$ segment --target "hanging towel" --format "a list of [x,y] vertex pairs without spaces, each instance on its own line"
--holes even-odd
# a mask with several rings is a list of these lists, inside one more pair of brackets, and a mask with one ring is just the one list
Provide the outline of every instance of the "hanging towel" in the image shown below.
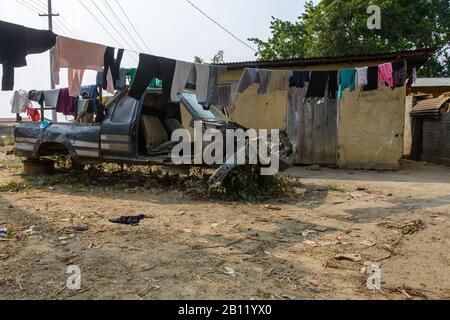
[[18,25],[2,21],[0,21],[0,64],[3,64],[2,90],[13,90],[14,84],[14,68],[19,67],[23,67],[27,65],[26,56],[30,54],[36,54],[44,52],[51,48],[55,45],[56,35],[50,31],[30,29],[23,26]]
[[304,88],[305,84],[305,83],[310,81],[310,72],[308,71],[294,71],[292,76],[290,80],[290,87],[303,88]]
[[392,63],[393,75],[393,81],[394,87],[402,87],[404,86],[407,79],[407,74],[406,61],[402,60],[398,61],[396,61]]
[[292,76],[292,71],[282,71],[272,70],[270,76],[269,85],[268,83],[267,89],[267,93],[280,90],[288,90],[289,88],[290,80]]
[[357,72],[358,84],[358,86],[364,86],[368,84],[368,67],[364,67],[360,68],[356,68]]
[[386,63],[378,66],[378,82],[385,81],[386,85],[387,85],[392,88],[394,87],[393,78],[393,68],[392,63]]
[[63,89],[60,89],[58,98],[58,102],[56,108],[56,112],[61,113],[65,115],[73,115],[74,113],[74,97],[70,96],[68,87]]
[[14,92],[13,96],[10,101],[11,107],[11,113],[19,114],[25,112],[27,108],[31,108],[32,104],[28,97],[28,91],[19,89]]
[[195,64],[196,76],[196,95],[198,103],[203,104],[206,102],[208,94],[209,70],[209,65],[203,64]]
[[107,92],[114,95],[115,89],[118,89],[116,82],[120,79],[120,67],[124,53],[124,49],[119,49],[116,58],[114,57],[115,49],[111,47],[107,47],[105,51],[104,57],[103,80],[103,89],[108,91]]
[[330,76],[330,72],[328,71],[311,71],[310,81],[306,95],[307,98],[312,97],[317,97],[321,98],[325,97],[325,92]]
[[351,93],[352,92],[355,91],[356,87],[356,69],[351,68],[349,69],[341,69],[339,72],[339,88],[338,99],[342,99],[344,90],[349,87]]
[[52,72],[54,81],[57,86],[60,82],[59,72],[61,68],[68,68],[68,74],[69,92],[71,96],[75,97],[79,95],[83,77],[85,70],[91,70],[98,71],[103,70],[106,46],[79,40],[58,36],[55,47],[51,51],[53,58]]
[[208,95],[205,103],[203,104],[204,108],[209,109],[210,104],[216,105],[220,104],[219,103],[219,91],[218,82],[220,74],[221,74],[227,70],[227,68],[222,66],[210,66],[209,74],[208,87]]
[[171,102],[178,102],[181,100],[182,94],[185,88],[189,78],[192,73],[195,72],[194,64],[182,61],[176,61],[176,65],[174,73],[173,81],[171,91]]
[[367,86],[366,84],[363,88],[363,91],[368,91],[377,90],[378,88],[378,66],[368,67],[367,78]]
[[46,107],[51,107],[56,108],[58,102],[59,92],[61,90],[57,89],[53,89],[55,90],[45,90],[44,93],[44,99]]

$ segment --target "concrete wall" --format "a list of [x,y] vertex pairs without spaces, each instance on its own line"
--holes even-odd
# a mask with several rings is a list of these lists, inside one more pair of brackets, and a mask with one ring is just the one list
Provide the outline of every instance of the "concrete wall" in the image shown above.
[[398,88],[393,90],[383,85],[377,91],[362,93],[356,91],[352,93],[346,91],[343,98],[340,102],[338,120],[338,165],[342,168],[397,170],[400,166],[400,160],[403,155],[403,143],[405,119],[405,109],[406,87]]
[[[406,88],[391,89],[386,87],[371,93],[364,93],[359,97],[359,87],[356,92],[350,93],[346,90],[344,94],[344,98],[339,107],[338,124],[339,166],[345,168],[390,169],[399,169],[399,162],[403,154],[403,142],[405,119],[405,104]],[[286,129],[287,123],[288,91],[278,91],[263,95],[256,95],[256,83],[243,93],[236,96],[230,114],[231,119],[250,128],[261,129]],[[295,68],[292,70],[337,70],[342,68],[378,65],[388,61],[377,61],[369,63],[326,65],[303,68]],[[239,81],[243,70],[232,70],[223,74],[219,79],[220,83],[231,83],[235,88]]]

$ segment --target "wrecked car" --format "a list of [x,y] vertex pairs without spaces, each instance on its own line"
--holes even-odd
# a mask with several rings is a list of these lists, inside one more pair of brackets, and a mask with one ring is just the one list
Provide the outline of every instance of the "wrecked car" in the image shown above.
[[[180,103],[169,103],[163,98],[161,90],[149,89],[139,101],[127,96],[124,92],[120,92],[108,103],[105,117],[101,123],[54,123],[44,129],[37,123],[17,123],[14,132],[15,142],[14,151],[16,155],[35,161],[47,156],[68,154],[74,163],[83,165],[88,164],[111,163],[141,165],[162,165],[166,167],[175,167],[171,157],[172,149],[180,142],[171,140],[172,133],[176,130],[184,128],[182,124],[188,122],[188,129],[193,133],[194,121],[202,121],[204,130],[213,128],[222,131],[229,129],[247,129],[241,125],[230,120],[218,107],[211,105],[209,110],[205,110],[197,101],[195,94],[188,92],[183,93]],[[289,142],[286,135],[283,131],[280,138],[279,158],[280,162],[280,171],[287,169],[292,163],[290,157],[293,153],[293,147]],[[233,163],[211,166],[216,171],[210,179],[214,182],[221,182],[238,165]]]

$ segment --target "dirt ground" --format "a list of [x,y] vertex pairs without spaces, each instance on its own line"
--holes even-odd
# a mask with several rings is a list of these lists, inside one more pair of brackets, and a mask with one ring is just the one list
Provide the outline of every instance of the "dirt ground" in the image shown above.
[[[128,190],[118,193],[104,187],[81,188],[73,185],[62,185],[16,192],[0,192],[0,228],[12,229],[14,238],[0,241],[0,299],[450,299],[450,168],[406,161],[399,172],[356,171],[325,169],[314,171],[294,167],[288,174],[301,178],[302,185],[291,200],[265,204],[196,200],[179,192],[168,192],[160,190]],[[20,163],[0,150],[0,185],[22,180]],[[380,265],[382,288],[369,290],[366,285],[369,275],[361,270],[370,262]],[[79,265],[83,286],[77,291],[66,289],[67,269],[71,265]],[[137,226],[116,225],[107,220],[113,217],[133,214],[149,215]],[[356,261],[340,260],[338,255],[356,254]],[[90,228],[83,232],[74,231],[76,224],[85,224]]]

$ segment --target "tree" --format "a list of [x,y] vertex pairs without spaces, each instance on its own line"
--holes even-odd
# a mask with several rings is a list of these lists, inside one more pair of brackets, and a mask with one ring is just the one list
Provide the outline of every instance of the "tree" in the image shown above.
[[211,60],[212,64],[223,64],[224,62],[224,52],[223,50],[219,50],[214,56]]
[[[211,63],[214,64],[220,64],[224,63],[224,52],[223,50],[219,50],[214,56],[211,60]],[[194,63],[206,63],[204,59],[198,56],[195,56],[194,59]]]
[[198,63],[200,64],[204,63],[204,61],[201,57],[197,56],[195,56],[194,59],[194,63]]
[[[312,1],[306,3],[304,13],[300,15],[296,22],[283,21],[274,17],[271,22],[271,37],[266,41],[255,38],[248,39],[258,45],[258,58],[264,60],[334,56],[352,54],[368,54],[402,50],[407,50],[432,47],[437,49],[437,53],[419,73],[423,76],[450,76],[450,0],[380,0],[376,1],[358,0],[322,0],[315,6]],[[370,4],[378,5],[381,9],[381,29],[370,30],[367,26],[367,9]]]

